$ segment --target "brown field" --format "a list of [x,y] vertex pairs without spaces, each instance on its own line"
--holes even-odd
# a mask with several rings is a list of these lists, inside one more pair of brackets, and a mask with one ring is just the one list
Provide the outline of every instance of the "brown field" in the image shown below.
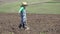
[[60,15],[51,15],[53,14],[48,15],[44,14],[46,15],[42,14],[27,14],[27,21],[28,25],[30,28],[30,30],[28,31],[22,30],[18,28],[20,27],[18,27],[20,23],[20,18],[18,14],[16,13],[13,14],[13,13],[9,14],[0,14],[0,34],[60,34]]

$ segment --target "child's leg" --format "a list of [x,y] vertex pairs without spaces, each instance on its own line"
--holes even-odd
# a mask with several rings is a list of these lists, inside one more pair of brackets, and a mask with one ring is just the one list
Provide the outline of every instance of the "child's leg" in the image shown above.
[[20,29],[22,26],[22,24],[20,24],[19,27]]
[[27,24],[26,23],[26,20],[27,22],[26,18],[23,18],[23,27],[24,29]]
[[25,24],[23,24],[23,28],[25,28]]
[[26,21],[23,25],[24,30],[29,30],[29,28],[26,23]]
[[19,28],[22,28],[23,26],[23,17],[21,15],[21,22],[19,26]]
[[23,23],[20,23],[19,28],[22,28],[22,26],[25,30],[26,26],[25,28],[26,25],[24,21]]

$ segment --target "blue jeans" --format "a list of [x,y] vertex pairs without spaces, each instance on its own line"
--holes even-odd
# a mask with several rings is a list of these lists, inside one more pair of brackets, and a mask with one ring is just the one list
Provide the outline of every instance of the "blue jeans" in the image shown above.
[[19,26],[21,29],[21,27],[25,28],[26,24],[26,14],[21,14],[23,13],[20,14],[21,18],[21,22]]

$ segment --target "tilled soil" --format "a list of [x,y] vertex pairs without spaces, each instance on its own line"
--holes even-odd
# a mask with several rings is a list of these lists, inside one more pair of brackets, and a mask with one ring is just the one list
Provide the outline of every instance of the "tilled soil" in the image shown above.
[[60,15],[52,14],[47,14],[49,15],[45,14],[27,14],[27,20],[28,26],[31,28],[27,31],[23,30],[24,29],[19,29],[19,27],[18,27],[20,23],[20,19],[21,21],[19,14],[15,13],[11,13],[7,14],[0,14],[0,34],[60,34]]

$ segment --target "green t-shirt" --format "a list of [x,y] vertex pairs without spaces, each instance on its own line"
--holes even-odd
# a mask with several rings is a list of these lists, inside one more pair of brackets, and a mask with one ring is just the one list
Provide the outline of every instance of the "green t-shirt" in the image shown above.
[[22,13],[24,11],[24,7],[21,7],[19,10],[19,14],[22,10]]

